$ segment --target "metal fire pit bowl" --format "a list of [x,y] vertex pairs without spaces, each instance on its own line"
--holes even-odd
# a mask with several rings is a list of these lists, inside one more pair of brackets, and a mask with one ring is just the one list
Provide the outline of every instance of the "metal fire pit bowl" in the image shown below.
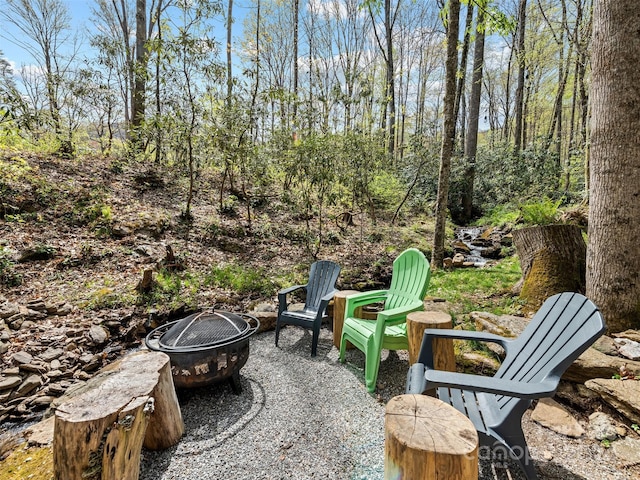
[[178,388],[191,388],[205,386],[225,380],[229,381],[233,390],[237,394],[241,392],[239,373],[249,357],[249,339],[258,329],[260,324],[258,319],[248,314],[206,311],[189,316],[163,325],[150,332],[145,339],[145,343],[149,349],[165,353],[170,357],[174,386]]

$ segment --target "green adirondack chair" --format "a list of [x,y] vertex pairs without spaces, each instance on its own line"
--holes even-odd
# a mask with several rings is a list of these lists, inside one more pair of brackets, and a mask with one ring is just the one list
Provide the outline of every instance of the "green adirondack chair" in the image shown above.
[[[406,326],[406,318],[409,313],[423,309],[423,301],[430,279],[430,265],[423,253],[413,247],[401,253],[394,261],[391,284],[389,290],[379,290],[359,293],[346,297],[345,316],[340,345],[340,361],[344,364],[347,341],[365,353],[365,380],[368,391],[372,393],[375,391],[382,349],[397,350],[408,350]],[[368,320],[355,317],[355,310],[360,307],[384,301],[384,309],[377,313],[377,320]]]

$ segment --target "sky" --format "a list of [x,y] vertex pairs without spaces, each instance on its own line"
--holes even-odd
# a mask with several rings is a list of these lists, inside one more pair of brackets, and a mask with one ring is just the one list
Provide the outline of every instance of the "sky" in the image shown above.
[[[4,37],[13,35],[24,41],[24,39],[19,30],[10,22],[0,17],[0,50],[5,58],[11,63],[14,71],[26,66],[33,65],[34,61],[30,54]],[[73,31],[84,37],[83,44],[80,54],[89,50],[88,37],[91,29],[95,27],[90,20],[92,10],[95,3],[94,0],[61,0],[68,7],[71,18],[71,24]],[[233,13],[234,19],[234,42],[238,42],[242,33],[243,19],[248,9],[249,0],[235,0]],[[216,38],[222,42],[226,41],[226,30],[223,22],[219,18],[214,25],[215,29],[214,33]],[[0,0],[0,9],[6,5],[6,0]],[[151,0],[146,0],[149,5]]]

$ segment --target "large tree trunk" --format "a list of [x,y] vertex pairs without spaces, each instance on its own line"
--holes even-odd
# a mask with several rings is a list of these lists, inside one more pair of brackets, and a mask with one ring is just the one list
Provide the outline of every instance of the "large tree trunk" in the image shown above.
[[568,291],[584,293],[585,289],[586,245],[583,239],[581,230],[577,225],[555,225],[539,226],[521,229],[513,231],[513,240],[519,259],[523,277],[515,289],[521,287],[520,294],[521,299],[525,300],[530,308],[537,310],[546,299],[554,294]]
[[637,29],[640,24],[640,11],[637,0],[601,0],[595,2],[593,17],[591,142],[589,240],[587,260],[587,295],[601,308],[610,333],[640,327],[640,259],[636,234],[640,229],[640,109],[640,36]]
[[451,164],[455,141],[455,131],[456,117],[454,109],[455,103],[456,81],[458,58],[457,50],[459,27],[460,0],[451,0],[449,7],[449,13],[447,27],[447,56],[445,64],[446,70],[446,76],[444,106],[444,120],[438,186],[436,209],[436,222],[434,232],[434,238],[431,263],[434,268],[442,268],[444,257],[444,243],[446,220],[448,208],[448,198]]

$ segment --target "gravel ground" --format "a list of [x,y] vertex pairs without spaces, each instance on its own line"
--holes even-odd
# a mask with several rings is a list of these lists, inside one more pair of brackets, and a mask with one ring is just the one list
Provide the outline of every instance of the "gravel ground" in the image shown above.
[[[279,349],[274,346],[274,332],[264,332],[251,338],[249,360],[241,371],[243,392],[236,396],[226,383],[200,389],[181,391],[179,397],[187,432],[177,446],[160,452],[143,451],[140,480],[201,480],[225,478],[254,480],[297,479],[382,480],[384,467],[384,410],[386,402],[394,396],[404,393],[404,382],[408,364],[406,352],[384,352],[379,375],[379,392],[375,395],[368,394],[364,386],[364,355],[356,350],[348,351],[346,364],[340,364],[330,331],[322,328],[317,357],[310,357],[311,333],[295,326],[281,330]],[[611,451],[590,440],[574,440],[554,433],[529,420],[527,413],[522,423],[541,479],[586,480],[639,480],[638,470],[619,469]],[[481,458],[479,479],[523,479],[517,467]]]

